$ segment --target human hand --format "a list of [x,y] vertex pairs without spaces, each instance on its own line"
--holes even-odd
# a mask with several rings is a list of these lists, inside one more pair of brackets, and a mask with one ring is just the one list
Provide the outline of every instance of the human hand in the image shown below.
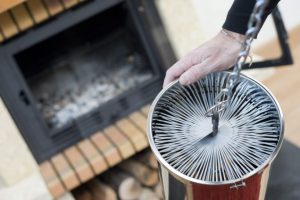
[[163,87],[167,86],[171,82],[178,78],[181,84],[186,85],[190,84],[198,80],[208,74],[212,72],[218,71],[225,70],[231,67],[234,63],[238,55],[241,48],[241,45],[245,37],[244,35],[243,35],[226,30],[223,30],[210,40],[206,42],[199,47],[193,50],[175,63],[175,64],[168,69],[165,77]]

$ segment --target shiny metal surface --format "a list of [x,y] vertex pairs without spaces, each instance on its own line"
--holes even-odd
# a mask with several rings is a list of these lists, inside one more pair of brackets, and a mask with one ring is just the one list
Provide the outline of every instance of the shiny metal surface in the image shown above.
[[[176,80],[158,94],[150,109],[148,119],[148,135],[150,146],[161,166],[161,177],[166,198],[172,193],[169,181],[170,176],[184,186],[186,193],[196,195],[196,190],[201,193],[202,189],[208,190],[215,187],[222,191],[226,188],[230,191],[239,188],[247,193],[249,188],[258,183],[258,174],[262,174],[264,169],[271,163],[279,151],[283,138],[283,117],[280,107],[270,92],[259,83],[242,75],[235,87],[231,102],[220,115],[219,121],[220,125],[218,133],[214,137],[210,136],[212,128],[211,118],[205,116],[206,109],[214,104],[214,99],[220,90],[224,87],[229,74],[228,72],[218,72],[207,76],[193,85],[183,87]],[[252,178],[255,183],[249,182]]]

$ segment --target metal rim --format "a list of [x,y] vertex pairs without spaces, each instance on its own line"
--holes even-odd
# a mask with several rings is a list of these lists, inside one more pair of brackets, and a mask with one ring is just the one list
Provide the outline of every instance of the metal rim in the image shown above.
[[[270,164],[274,160],[278,153],[281,147],[283,141],[284,129],[284,123],[283,114],[278,102],[273,95],[263,84],[258,81],[246,76],[241,73],[241,78],[251,82],[258,85],[270,98],[274,103],[277,110],[280,122],[280,133],[277,145],[274,151],[266,161],[261,165],[254,170],[238,179],[232,179],[234,180],[215,182],[205,181],[193,178],[190,177],[180,172],[173,168],[170,164],[166,162],[157,149],[153,139],[152,132],[152,116],[157,103],[167,90],[180,81],[177,80],[171,82],[168,86],[161,90],[154,100],[150,107],[148,115],[147,134],[150,146],[160,164],[161,164],[167,169],[178,179],[184,182],[188,181],[199,184],[211,185],[232,184],[244,180],[261,171]],[[229,74],[229,72],[217,72],[220,73],[224,73]]]

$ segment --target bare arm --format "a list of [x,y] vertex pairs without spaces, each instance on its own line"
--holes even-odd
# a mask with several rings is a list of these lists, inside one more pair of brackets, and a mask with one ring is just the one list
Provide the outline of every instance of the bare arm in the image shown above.
[[227,32],[220,32],[214,37],[197,48],[193,50],[177,62],[167,70],[166,76],[164,82],[164,87],[168,84],[174,80],[178,78],[181,84],[186,85],[192,83],[196,81],[202,77],[212,72],[217,71],[225,70],[229,68],[233,65],[241,47],[241,43],[242,43],[244,39],[244,35],[236,33],[227,30],[223,30]]

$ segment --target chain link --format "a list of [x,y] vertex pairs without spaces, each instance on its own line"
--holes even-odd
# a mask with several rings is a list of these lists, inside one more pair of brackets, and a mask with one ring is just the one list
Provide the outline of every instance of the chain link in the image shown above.
[[247,30],[245,35],[245,39],[243,43],[239,54],[234,65],[234,69],[233,70],[228,77],[226,84],[226,87],[222,89],[215,99],[215,105],[208,109],[205,115],[208,117],[212,117],[213,115],[213,111],[222,112],[220,111],[224,110],[230,101],[232,94],[232,90],[235,85],[238,81],[240,76],[240,72],[243,66],[247,60],[247,58],[250,57],[250,65],[252,64],[252,60],[251,56],[249,56],[249,52],[251,47],[252,42],[254,38],[257,34],[258,33],[262,23],[262,18],[265,8],[270,0],[257,0],[249,20]]

